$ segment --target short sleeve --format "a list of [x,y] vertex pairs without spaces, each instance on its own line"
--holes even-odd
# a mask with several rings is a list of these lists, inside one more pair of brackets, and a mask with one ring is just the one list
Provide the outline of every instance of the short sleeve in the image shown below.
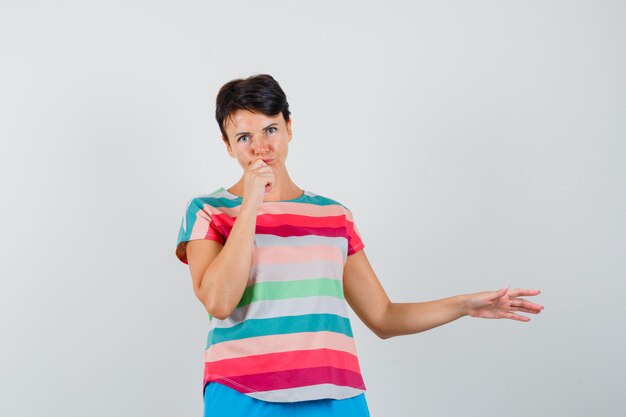
[[365,246],[361,238],[361,236],[356,226],[352,213],[349,209],[346,209],[348,213],[346,217],[346,228],[348,243],[348,251],[347,256],[351,255],[363,249]]
[[179,230],[175,254],[182,263],[188,264],[187,258],[186,247],[188,241],[202,239],[213,240],[223,244],[225,243],[225,237],[216,225],[209,212],[210,206],[197,197],[190,200],[187,205]]

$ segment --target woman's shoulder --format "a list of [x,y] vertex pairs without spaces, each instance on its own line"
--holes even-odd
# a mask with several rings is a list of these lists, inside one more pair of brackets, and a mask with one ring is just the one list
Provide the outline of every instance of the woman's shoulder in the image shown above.
[[324,195],[309,191],[307,191],[308,196],[316,202],[316,204],[323,205],[334,205],[339,206],[349,212],[350,211],[347,206],[340,202],[341,201],[333,196],[324,194]]
[[231,194],[222,187],[220,187],[211,192],[198,194],[197,194],[187,200],[187,208],[193,207],[200,208],[209,208],[230,207],[240,204],[235,201],[237,197]]

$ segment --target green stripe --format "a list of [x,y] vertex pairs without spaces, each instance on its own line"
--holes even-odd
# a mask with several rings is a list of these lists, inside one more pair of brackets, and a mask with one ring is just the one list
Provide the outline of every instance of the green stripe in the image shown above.
[[314,279],[274,282],[261,282],[246,288],[240,301],[237,307],[241,307],[260,300],[273,300],[314,296],[332,296],[342,299],[344,298],[341,282],[340,280],[329,278],[319,278]]
[[305,332],[329,331],[343,334],[350,337],[353,337],[352,331],[349,319],[344,317],[332,314],[307,314],[309,315],[292,316],[264,319],[249,319],[235,326],[228,328],[214,328],[208,333],[206,349],[215,344],[228,341],[261,336],[287,334]]

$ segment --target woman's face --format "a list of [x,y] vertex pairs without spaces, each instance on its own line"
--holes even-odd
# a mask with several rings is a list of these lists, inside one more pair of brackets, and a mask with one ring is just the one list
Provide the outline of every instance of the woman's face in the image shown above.
[[284,168],[288,152],[288,144],[292,138],[291,121],[285,122],[282,113],[274,116],[267,116],[261,113],[253,113],[242,108],[233,113],[231,118],[227,118],[224,127],[228,136],[227,150],[230,156],[236,158],[241,167],[245,169],[258,159],[262,159],[276,171]]

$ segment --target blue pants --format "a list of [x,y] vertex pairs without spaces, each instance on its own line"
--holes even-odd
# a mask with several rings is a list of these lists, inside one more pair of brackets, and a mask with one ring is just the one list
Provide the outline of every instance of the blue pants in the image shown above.
[[216,383],[208,383],[205,388],[204,405],[204,417],[216,417],[220,416],[237,417],[339,417],[370,417],[364,393],[344,400],[326,399],[295,402],[267,402],[250,397],[222,384]]

